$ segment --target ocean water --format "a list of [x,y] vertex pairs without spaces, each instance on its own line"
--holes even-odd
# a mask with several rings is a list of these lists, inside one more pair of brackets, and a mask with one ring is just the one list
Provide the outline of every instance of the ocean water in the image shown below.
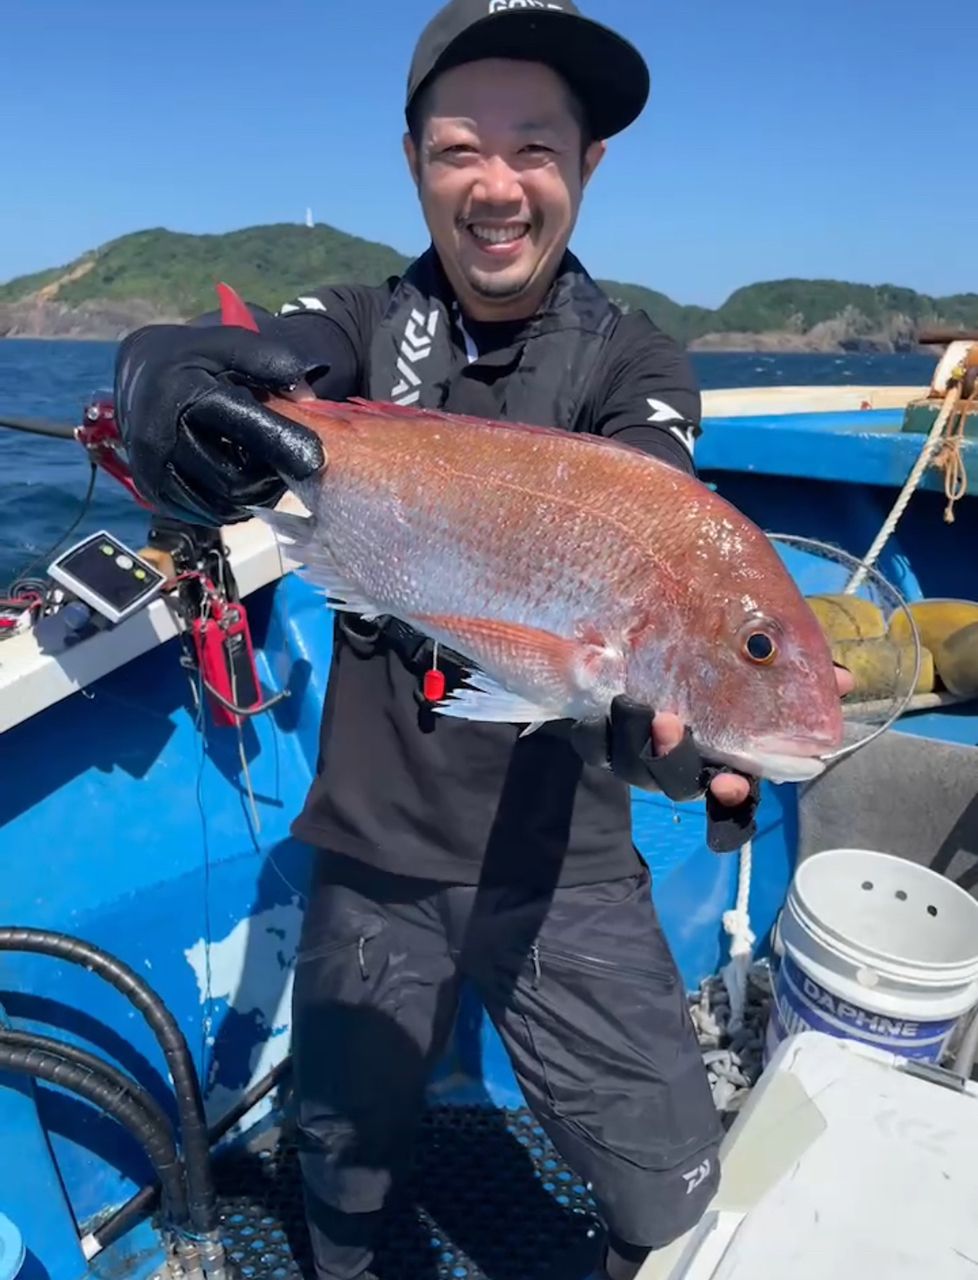
[[[75,442],[35,437],[0,428],[0,593],[38,555],[43,566],[48,548],[58,540],[78,514],[88,484],[89,466],[83,450]],[[4,414],[47,418],[77,425],[85,399],[94,391],[111,388],[116,343],[31,340],[0,340],[0,419]],[[811,384],[927,385],[935,365],[931,357],[914,355],[846,355],[694,353],[693,360],[702,388]],[[100,528],[106,528],[138,546],[147,529],[147,516],[115,481],[99,471],[90,507],[71,537],[75,540]]]

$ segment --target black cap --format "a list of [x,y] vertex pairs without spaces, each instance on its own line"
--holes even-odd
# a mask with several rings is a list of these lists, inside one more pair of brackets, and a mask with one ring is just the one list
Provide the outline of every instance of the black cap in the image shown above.
[[539,61],[561,73],[582,100],[594,138],[607,138],[623,130],[639,116],[649,96],[650,80],[647,64],[635,47],[610,29],[583,16],[571,0],[450,0],[427,25],[417,44],[408,77],[407,111],[421,88],[436,74],[469,61],[495,57]]

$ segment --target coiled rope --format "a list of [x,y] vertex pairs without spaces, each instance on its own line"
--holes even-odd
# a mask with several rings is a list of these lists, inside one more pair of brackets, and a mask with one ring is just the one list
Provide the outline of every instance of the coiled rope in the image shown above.
[[968,484],[967,473],[961,451],[967,417],[973,412],[978,412],[978,382],[967,399],[961,398],[956,413],[949,421],[937,454],[934,459],[934,465],[944,471],[946,504],[944,516],[945,523],[953,523],[955,519],[953,509],[955,503],[966,495]]
[[[908,477],[892,509],[859,567],[853,574],[843,591],[847,594],[854,593],[863,582],[867,571],[875,566],[876,561],[891,536],[936,452],[961,400],[962,390],[960,381],[956,380],[945,395],[942,408]],[[945,471],[945,485],[950,507],[959,495],[957,491],[961,484],[956,475],[951,476]],[[949,449],[955,454],[962,473],[965,469],[960,454],[960,439],[956,437],[956,443]],[[953,499],[948,487],[952,480],[955,486]],[[953,511],[949,518],[947,508],[944,519],[949,522],[953,520]],[[961,431],[963,435],[964,413],[960,417]],[[966,477],[963,483],[966,489]]]

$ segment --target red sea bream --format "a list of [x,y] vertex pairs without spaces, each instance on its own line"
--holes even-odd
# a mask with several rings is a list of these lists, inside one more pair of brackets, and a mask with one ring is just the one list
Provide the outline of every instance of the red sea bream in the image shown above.
[[332,603],[365,616],[393,615],[470,659],[479,669],[467,685],[437,704],[442,715],[525,724],[605,714],[618,693],[681,716],[708,757],[777,781],[812,778],[842,742],[842,709],[828,644],[814,615],[764,532],[699,480],[625,445],[585,435],[360,401],[339,403],[271,397],[265,406],[316,431],[327,453],[328,464],[311,479],[291,486],[310,516],[262,512]]

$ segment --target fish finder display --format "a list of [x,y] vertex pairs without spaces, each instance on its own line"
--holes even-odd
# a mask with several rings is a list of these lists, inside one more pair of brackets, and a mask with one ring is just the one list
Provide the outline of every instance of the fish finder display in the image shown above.
[[136,612],[154,598],[167,579],[156,568],[107,532],[101,530],[75,545],[52,562],[48,569],[50,576],[113,623],[119,622]]

